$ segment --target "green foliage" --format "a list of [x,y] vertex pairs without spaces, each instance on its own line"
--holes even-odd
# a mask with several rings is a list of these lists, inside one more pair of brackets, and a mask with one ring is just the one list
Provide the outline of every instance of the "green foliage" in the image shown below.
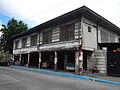
[[2,34],[0,38],[0,47],[2,51],[3,49],[6,53],[6,51],[10,53],[12,53],[13,45],[12,36],[18,34],[19,34],[26,31],[28,29],[27,24],[24,24],[23,21],[18,21],[13,18],[12,19],[8,21],[7,26],[3,25],[1,26],[3,27],[0,31],[1,33],[2,31]]

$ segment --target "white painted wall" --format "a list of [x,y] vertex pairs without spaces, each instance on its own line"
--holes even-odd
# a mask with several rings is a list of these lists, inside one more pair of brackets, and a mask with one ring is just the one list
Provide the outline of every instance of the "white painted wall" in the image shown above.
[[[83,50],[87,50],[94,51],[96,48],[97,50],[97,30],[94,26],[93,28],[94,23],[92,23],[89,21],[85,19],[82,19],[81,25],[82,27],[82,48]],[[91,32],[88,32],[88,27],[91,27]]]

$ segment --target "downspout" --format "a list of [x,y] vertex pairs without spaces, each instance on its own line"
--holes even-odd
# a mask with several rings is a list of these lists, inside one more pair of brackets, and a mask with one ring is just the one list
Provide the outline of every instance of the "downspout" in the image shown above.
[[38,47],[39,59],[39,61],[38,66],[40,70],[41,68],[41,58],[40,45],[40,32],[38,32],[39,36],[39,43],[37,47]]
[[40,53],[40,32],[38,32],[39,36],[39,40],[38,49]]
[[98,48],[98,21],[96,24],[97,36],[97,50]]
[[[82,46],[83,40],[83,32],[82,19],[82,14],[79,20],[79,30],[78,34],[79,38],[78,36],[79,40],[78,38],[80,46],[79,47],[79,70],[80,68],[79,74],[82,75],[83,75],[83,53],[82,48],[83,44]],[[80,35],[80,31],[81,29],[81,33]]]
[[98,42],[99,44],[98,39],[98,34],[99,22],[101,22],[101,20],[97,20],[96,24],[95,28],[96,26],[97,34],[97,49],[99,49],[98,46]]
[[[80,30],[82,26],[81,25],[81,15],[79,19],[78,20],[79,25],[78,23],[78,30],[79,28],[78,33],[78,43],[80,44],[81,43],[80,40],[81,38],[80,37],[81,33],[80,35]],[[79,44],[79,49],[81,47]],[[81,31],[82,33],[82,30]]]

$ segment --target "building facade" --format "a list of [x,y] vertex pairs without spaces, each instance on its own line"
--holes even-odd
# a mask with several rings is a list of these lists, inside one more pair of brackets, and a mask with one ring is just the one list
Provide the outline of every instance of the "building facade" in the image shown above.
[[101,59],[102,62],[100,62],[99,54],[97,53],[102,53],[106,51],[107,51],[107,47],[100,44],[107,43],[117,43],[119,42],[120,34],[120,29],[116,26],[107,20],[96,13],[85,6],[84,6],[53,19],[49,21],[32,28],[24,33],[14,36],[13,37],[14,44],[13,45],[13,58],[15,63],[22,66],[45,68],[52,69],[56,71],[59,70],[66,70],[75,71],[76,74],[79,74],[80,71],[92,71],[92,70],[97,68],[100,74],[107,74],[107,63],[106,54],[101,55],[104,57],[104,60]]

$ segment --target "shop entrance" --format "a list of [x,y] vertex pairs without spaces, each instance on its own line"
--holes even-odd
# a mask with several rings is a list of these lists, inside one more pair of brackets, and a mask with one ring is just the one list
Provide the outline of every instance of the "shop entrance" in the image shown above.
[[28,55],[29,54],[22,54],[21,57],[21,66],[26,66],[27,65]]
[[42,65],[41,63],[41,68],[54,69],[54,52],[41,52],[41,58],[42,62],[41,60]]
[[14,55],[14,62],[19,62],[19,55]]
[[75,52],[73,51],[59,51],[58,54],[58,61],[57,66],[58,70],[63,70],[74,71],[75,69]]
[[58,52],[58,56],[57,69],[60,70],[64,70],[64,64],[65,52]]
[[30,67],[38,67],[39,61],[39,53],[37,52],[33,52],[35,53],[30,53],[30,62],[29,63]]
[[20,61],[19,57],[21,56],[17,55],[14,55],[14,64],[16,65],[20,65]]
[[88,51],[84,50],[83,53],[83,70],[92,70],[92,69],[94,66],[94,61],[92,57],[93,52],[92,51]]

